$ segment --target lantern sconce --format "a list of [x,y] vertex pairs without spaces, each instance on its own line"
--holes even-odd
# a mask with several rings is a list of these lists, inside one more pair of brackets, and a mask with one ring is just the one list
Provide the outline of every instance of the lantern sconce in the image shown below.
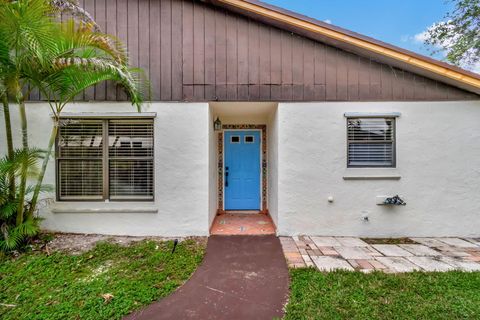
[[222,129],[222,123],[218,116],[217,115],[217,119],[214,122],[214,131],[221,131]]

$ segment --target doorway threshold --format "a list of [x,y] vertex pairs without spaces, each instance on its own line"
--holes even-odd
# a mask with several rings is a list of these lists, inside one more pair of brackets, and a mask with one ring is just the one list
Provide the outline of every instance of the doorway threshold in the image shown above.
[[225,213],[238,214],[259,214],[262,212],[259,210],[226,210]]
[[211,229],[211,235],[267,235],[276,233],[276,228],[270,216],[257,211],[250,213],[244,213],[247,211],[227,211],[226,213],[215,217]]

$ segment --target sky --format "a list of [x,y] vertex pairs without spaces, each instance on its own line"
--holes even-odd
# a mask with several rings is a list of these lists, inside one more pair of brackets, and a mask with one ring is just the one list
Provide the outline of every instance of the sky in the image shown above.
[[[341,27],[425,55],[431,55],[423,43],[423,33],[434,23],[442,20],[447,12],[453,8],[452,3],[444,0],[262,0],[266,2]],[[444,57],[438,53],[435,58],[440,59]]]

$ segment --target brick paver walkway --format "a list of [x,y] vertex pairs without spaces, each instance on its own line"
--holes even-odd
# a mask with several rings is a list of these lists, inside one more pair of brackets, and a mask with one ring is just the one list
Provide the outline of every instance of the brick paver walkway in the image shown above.
[[412,243],[404,244],[369,244],[359,238],[351,237],[316,237],[302,236],[298,237],[279,237],[289,267],[315,267],[322,271],[330,271],[340,269],[367,272],[378,270],[390,273],[416,271],[447,271],[451,270],[480,271],[480,239],[468,238],[410,238]]

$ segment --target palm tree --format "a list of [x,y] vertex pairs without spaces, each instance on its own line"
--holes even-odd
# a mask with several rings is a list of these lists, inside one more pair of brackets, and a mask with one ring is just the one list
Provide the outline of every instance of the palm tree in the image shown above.
[[[25,222],[32,221],[42,186],[43,179],[58,130],[60,115],[66,104],[85,89],[102,81],[111,80],[121,84],[134,105],[139,109],[148,87],[143,79],[141,70],[129,68],[127,56],[121,43],[112,37],[100,32],[88,14],[79,8],[74,0],[26,0],[12,1],[0,0],[0,95],[4,108],[8,149],[7,160],[21,161],[21,165],[14,172],[8,171],[9,193],[15,197],[16,217],[16,224],[18,228]],[[54,123],[45,156],[34,187],[27,187],[27,177],[32,157],[39,157],[40,153],[29,148],[25,102],[29,95],[29,90],[36,88],[47,100],[53,113]],[[9,112],[9,101],[15,102],[18,106],[21,120],[23,157],[14,156]],[[80,19],[60,23],[57,17],[59,12],[67,12]],[[25,197],[29,191],[32,195],[30,203],[26,205]],[[15,187],[15,179],[19,179],[19,186]],[[26,220],[23,213],[27,213]]]
[[[3,81],[0,81],[0,98],[2,101],[4,115],[5,127],[6,131],[7,153],[7,159],[12,160],[14,151],[11,124],[10,112],[9,107],[8,100],[5,88],[3,85]],[[15,178],[13,173],[9,173],[7,177],[4,177],[6,182],[8,186],[8,192],[4,193],[10,198],[13,198],[15,195]]]
[[[18,105],[21,123],[22,139],[22,149],[27,150],[29,146],[28,141],[28,132],[25,105],[25,96],[22,91],[26,86],[26,82],[22,75],[22,69],[33,60],[37,60],[42,61],[49,58],[45,55],[52,43],[52,39],[48,36],[53,30],[54,23],[48,15],[50,10],[43,0],[19,1],[12,2],[4,0],[0,2],[0,61],[2,73],[1,77],[6,94],[10,98]],[[20,182],[19,205],[17,209],[17,224],[19,225],[23,222],[24,200],[25,193],[21,191],[26,189],[27,175],[23,173],[20,177]],[[22,172],[27,172],[27,162],[22,165]],[[8,106],[3,109],[8,111]]]
[[54,121],[47,149],[47,155],[44,159],[33,196],[29,211],[29,216],[33,215],[45,172],[48,164],[49,156],[52,151],[58,130],[61,113],[66,105],[85,89],[106,80],[115,81],[123,87],[132,103],[139,111],[144,96],[149,94],[147,82],[144,78],[141,69],[128,67],[128,60],[120,43],[110,36],[94,31],[91,25],[85,25],[77,26],[72,20],[62,24],[61,36],[56,39],[55,54],[50,64],[41,68],[33,68],[29,76],[29,81],[36,86],[47,99],[53,115]]

